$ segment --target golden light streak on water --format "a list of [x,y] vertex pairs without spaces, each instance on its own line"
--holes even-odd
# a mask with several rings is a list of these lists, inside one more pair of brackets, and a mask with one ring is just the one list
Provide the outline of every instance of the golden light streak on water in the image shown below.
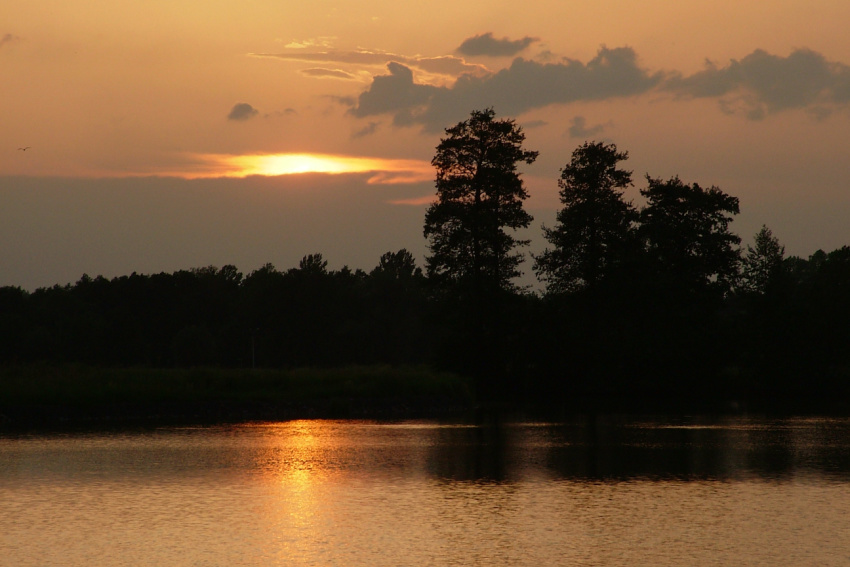
[[335,565],[380,567],[402,565],[514,565],[518,567],[593,565],[675,566],[758,565],[793,567],[800,565],[847,566],[849,501],[848,418],[763,419],[745,418],[630,419],[596,416],[567,423],[528,423],[486,427],[428,422],[302,421],[144,430],[0,435],[0,564],[27,567],[78,565],[138,566],[266,565]]

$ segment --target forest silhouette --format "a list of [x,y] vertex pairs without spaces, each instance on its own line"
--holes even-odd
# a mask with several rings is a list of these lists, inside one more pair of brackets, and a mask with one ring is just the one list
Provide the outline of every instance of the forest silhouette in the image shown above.
[[646,175],[642,207],[624,200],[623,190],[633,184],[631,171],[622,168],[629,155],[612,144],[588,142],[576,148],[558,180],[562,205],[554,226],[542,228],[549,247],[531,261],[544,290],[536,292],[514,284],[524,257],[514,231],[528,226],[532,219],[521,207],[527,195],[516,165],[533,162],[538,153],[523,149],[524,135],[513,120],[498,120],[490,108],[447,130],[432,163],[437,171],[437,199],[426,214],[424,230],[430,254],[421,268],[407,249],[384,253],[374,268],[329,270],[322,253],[305,255],[297,267],[281,270],[269,263],[244,276],[235,266],[193,268],[169,273],[127,275],[110,279],[83,275],[77,283],[28,291],[10,286],[0,288],[0,364],[7,368],[42,363],[118,368],[260,368],[339,367],[354,365],[421,365],[472,377],[478,398],[553,404],[578,400],[617,399],[638,410],[660,400],[736,400],[746,403],[846,399],[850,360],[850,246],[808,257],[784,256],[784,247],[765,225],[745,249],[730,228],[739,200],[714,187]]

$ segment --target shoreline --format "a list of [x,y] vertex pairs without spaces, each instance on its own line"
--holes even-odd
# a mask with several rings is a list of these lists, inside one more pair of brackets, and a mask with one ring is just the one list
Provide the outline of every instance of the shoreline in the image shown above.
[[523,419],[558,421],[591,415],[737,416],[850,415],[850,398],[842,391],[765,390],[741,392],[673,391],[646,389],[601,392],[564,388],[559,391],[506,392],[489,400],[475,393],[472,379],[423,367],[362,366],[260,370],[203,368],[185,369],[116,368],[39,365],[35,366],[0,367],[0,432],[172,425],[205,425],[259,421],[284,421],[302,419],[360,419],[373,420],[450,419],[468,423],[491,424]]
[[53,430],[147,426],[211,425],[261,421],[287,421],[305,419],[353,419],[388,420],[455,418],[467,415],[470,409],[451,400],[405,399],[329,399],[310,402],[237,402],[217,401],[95,404],[87,405],[31,404],[19,406],[0,406],[0,432],[35,430]]
[[631,397],[604,398],[578,397],[558,403],[540,403],[474,402],[456,399],[431,397],[407,398],[337,398],[289,401],[254,401],[214,400],[147,402],[141,403],[125,402],[90,404],[44,404],[0,405],[0,434],[20,432],[63,432],[122,428],[184,426],[206,426],[255,422],[267,422],[315,419],[393,421],[425,419],[430,420],[449,420],[480,425],[492,425],[528,419],[535,421],[567,421],[594,415],[652,416],[678,416],[684,419],[700,416],[720,417],[749,416],[787,417],[798,416],[850,416],[850,404],[820,397],[806,398],[775,397],[754,403],[676,398],[644,400]]

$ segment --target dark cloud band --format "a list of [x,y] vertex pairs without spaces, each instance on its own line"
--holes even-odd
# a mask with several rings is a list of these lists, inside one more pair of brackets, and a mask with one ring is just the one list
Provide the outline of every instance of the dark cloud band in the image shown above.
[[549,105],[639,96],[651,92],[666,92],[680,98],[715,98],[725,112],[743,112],[751,119],[760,119],[770,114],[790,109],[805,109],[820,117],[850,103],[850,67],[841,63],[830,62],[822,55],[809,50],[796,50],[785,58],[758,50],[724,67],[709,64],[704,70],[688,76],[673,72],[652,72],[640,66],[635,51],[629,47],[603,48],[586,64],[570,58],[548,63],[516,57],[506,69],[483,75],[461,74],[453,86],[438,87],[416,83],[410,68],[398,62],[388,64],[389,74],[376,76],[368,89],[359,96],[350,113],[360,118],[390,113],[396,125],[420,125],[430,131],[438,131],[446,125],[461,119],[470,108],[496,107],[500,112],[516,115]]
[[509,38],[495,39],[492,33],[487,33],[468,38],[462,42],[456,51],[464,55],[471,56],[481,56],[498,57],[513,56],[523,51],[539,39],[530,37],[526,37],[516,40],[510,40]]
[[806,49],[798,49],[786,57],[775,56],[759,49],[739,60],[732,60],[725,68],[709,62],[704,70],[687,77],[677,75],[670,78],[664,88],[682,97],[720,99],[723,109],[731,110],[741,107],[750,118],[758,119],[770,114],[789,109],[808,109],[822,114],[837,106],[842,106],[850,102],[850,67],[841,63],[829,62],[822,54]]
[[438,131],[446,124],[456,120],[471,108],[492,106],[503,112],[514,115],[551,104],[604,99],[642,94],[658,86],[665,79],[662,73],[652,74],[638,66],[635,52],[629,48],[603,49],[587,64],[567,59],[557,63],[543,63],[517,57],[507,69],[481,77],[462,75],[452,87],[437,87],[415,83],[410,69],[396,62],[389,65],[390,74],[375,77],[370,88],[361,94],[352,112],[355,116],[362,117],[388,113],[394,115],[394,123],[401,125],[421,123],[426,129]]

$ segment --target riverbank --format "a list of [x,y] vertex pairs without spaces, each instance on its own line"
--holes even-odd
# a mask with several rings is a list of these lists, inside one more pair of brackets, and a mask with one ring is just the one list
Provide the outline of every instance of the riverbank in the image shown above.
[[13,430],[94,428],[131,426],[186,425],[303,419],[455,419],[486,424],[528,417],[558,421],[577,415],[602,414],[647,415],[700,415],[745,414],[786,416],[793,415],[850,415],[850,402],[844,392],[782,391],[751,391],[731,395],[718,392],[642,390],[622,392],[565,391],[547,396],[530,392],[501,397],[499,402],[484,402],[476,398],[472,380],[459,375],[417,366],[351,366],[339,368],[259,369],[227,369],[207,368],[185,369],[107,368],[72,365],[30,365],[0,368],[0,431]]
[[77,366],[34,366],[0,368],[0,429],[163,423],[205,423],[312,418],[349,418],[382,419],[417,417],[438,417],[466,411],[473,404],[471,382],[460,375],[435,371],[425,367],[355,366],[328,369],[308,368],[286,370],[97,368]]

